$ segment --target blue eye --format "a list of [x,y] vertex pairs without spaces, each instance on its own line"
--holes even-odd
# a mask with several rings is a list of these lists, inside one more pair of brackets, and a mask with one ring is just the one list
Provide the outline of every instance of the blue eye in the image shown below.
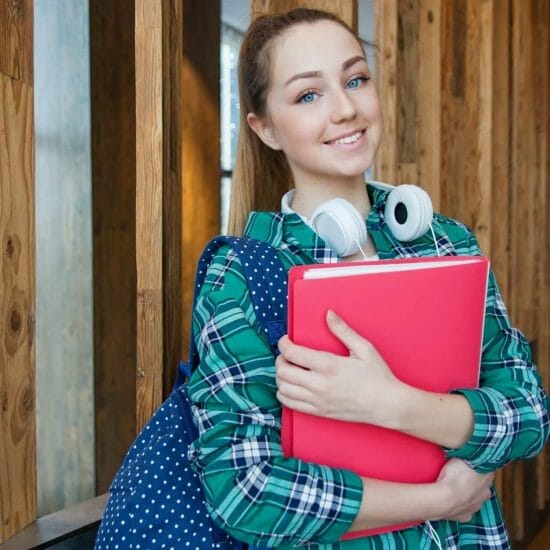
[[352,78],[347,82],[346,87],[350,89],[354,89],[359,87],[365,82],[369,79],[368,78],[364,76],[356,76]]
[[311,91],[307,92],[306,92],[299,97],[298,101],[302,103],[310,103],[314,101],[318,94],[316,92]]

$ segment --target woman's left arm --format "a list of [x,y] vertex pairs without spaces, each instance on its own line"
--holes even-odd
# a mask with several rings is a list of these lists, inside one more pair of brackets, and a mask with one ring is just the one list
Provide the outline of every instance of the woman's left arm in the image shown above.
[[[487,293],[479,388],[474,390],[459,390],[455,393],[467,399],[474,416],[473,433],[464,445],[448,451],[449,456],[465,459],[478,472],[488,472],[517,459],[529,458],[539,453],[547,442],[550,430],[550,423],[548,411],[549,400],[536,367],[533,363],[528,342],[523,334],[512,326],[493,272],[490,271]],[[474,234],[470,233],[470,255],[482,255]]]
[[[488,287],[480,379],[480,388],[472,390],[457,390],[456,394],[466,398],[474,414],[473,434],[465,444],[456,449],[449,450],[447,455],[464,459],[479,472],[491,471],[514,460],[529,458],[539,453],[547,442],[550,432],[549,401],[539,374],[532,360],[530,348],[525,336],[511,324],[494,275],[491,270]],[[470,254],[477,255],[482,254],[472,233],[470,243]]]
[[[330,329],[350,350],[350,357],[341,357],[296,346],[285,337],[280,344],[281,354],[277,361],[278,397],[286,406],[314,414],[346,420],[366,422],[398,430],[448,448],[448,456],[461,458],[479,472],[493,471],[513,460],[534,456],[541,451],[549,436],[548,400],[539,375],[531,360],[530,349],[524,336],[516,329],[512,328],[493,274],[491,272],[488,288],[480,378],[480,388],[459,390],[446,394],[426,392],[407,385],[396,379],[375,348],[334,315],[326,316]],[[474,236],[470,253],[480,254]]]

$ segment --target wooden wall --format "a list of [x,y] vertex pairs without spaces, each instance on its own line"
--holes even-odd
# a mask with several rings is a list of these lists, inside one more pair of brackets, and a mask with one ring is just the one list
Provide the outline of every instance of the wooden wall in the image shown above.
[[[379,60],[377,77],[385,120],[385,137],[375,166],[375,178],[394,183],[417,182],[429,192],[437,209],[468,224],[475,232],[486,255],[490,257],[514,324],[521,329],[532,343],[536,361],[548,386],[550,378],[549,235],[548,139],[550,86],[547,61],[549,57],[550,3],[544,0],[422,0],[418,2],[403,0],[378,0],[377,8]],[[546,452],[535,460],[510,465],[498,476],[498,489],[503,499],[508,524],[516,543],[529,537],[536,528],[550,497]]]
[[2,315],[0,322],[0,543],[36,518],[35,357],[35,253],[34,218],[33,48],[33,8],[31,0],[0,2],[0,256],[0,311]]

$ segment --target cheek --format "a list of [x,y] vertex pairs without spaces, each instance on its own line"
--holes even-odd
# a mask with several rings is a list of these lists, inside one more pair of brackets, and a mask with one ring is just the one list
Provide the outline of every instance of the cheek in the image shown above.
[[311,140],[312,136],[315,136],[318,130],[318,125],[316,121],[319,117],[305,117],[303,113],[299,114],[289,109],[288,111],[279,113],[274,121],[275,132],[281,144],[291,144],[294,146],[301,143],[306,139]]
[[374,121],[382,122],[382,114],[381,105],[379,100],[378,95],[374,90],[369,96],[367,104],[368,105],[367,109],[368,117]]

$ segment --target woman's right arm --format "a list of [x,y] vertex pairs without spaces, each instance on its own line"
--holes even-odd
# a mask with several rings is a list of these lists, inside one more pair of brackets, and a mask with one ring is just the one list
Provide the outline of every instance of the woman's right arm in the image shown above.
[[276,396],[274,357],[264,336],[259,329],[238,259],[226,249],[221,249],[207,273],[206,280],[193,314],[195,339],[201,363],[191,379],[190,396],[195,405],[194,415],[199,427],[199,438],[191,448],[192,463],[201,476],[211,515],[220,526],[239,540],[261,546],[300,545],[308,541],[331,542],[338,540],[349,528],[357,514],[362,498],[362,481],[356,474],[283,457],[280,439],[281,408]]
[[423,486],[411,486],[361,479],[354,473],[283,457],[280,440],[280,404],[276,397],[274,357],[264,336],[260,334],[238,259],[226,251],[212,264],[194,313],[195,338],[201,360],[190,387],[200,437],[191,449],[195,468],[200,473],[211,513],[217,523],[236,538],[253,544],[266,546],[301,545],[309,541],[334,542],[351,528],[358,529],[420,519],[442,518],[448,507],[444,499],[450,495],[457,501],[457,496],[446,489],[445,480]]

